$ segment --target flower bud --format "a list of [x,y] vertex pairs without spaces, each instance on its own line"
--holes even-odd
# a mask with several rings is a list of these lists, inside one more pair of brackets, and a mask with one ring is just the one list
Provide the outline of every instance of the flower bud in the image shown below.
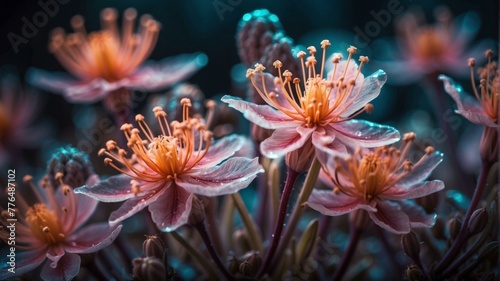
[[141,280],[147,281],[166,280],[166,269],[163,262],[159,259],[155,257],[147,257],[143,258],[136,258],[132,261],[133,267],[133,276]]
[[162,239],[157,236],[147,236],[146,240],[143,243],[143,247],[144,255],[147,257],[155,257],[161,260],[163,260],[165,251],[165,246],[162,240]]
[[498,161],[499,145],[500,140],[498,136],[498,132],[496,128],[492,127],[486,127],[485,125],[483,133],[480,144],[480,151],[481,159],[486,162],[492,164]]
[[251,250],[248,234],[245,229],[237,229],[233,234],[233,239],[234,243],[238,246],[238,248],[244,251],[248,251]]
[[203,201],[196,196],[194,196],[192,200],[192,207],[191,212],[188,219],[188,223],[192,225],[196,225],[203,222],[205,218],[205,213]]
[[56,187],[60,185],[60,181],[56,179],[56,174],[60,173],[63,175],[62,180],[63,183],[73,188],[76,188],[84,185],[89,177],[94,173],[92,165],[86,154],[73,147],[69,146],[68,147],[60,148],[54,153],[48,163],[47,172],[51,186]]
[[228,270],[231,274],[234,274],[238,272],[239,271],[240,261],[233,255],[231,256],[230,256],[227,262],[227,266]]
[[415,261],[419,260],[420,246],[420,244],[416,235],[413,231],[408,233],[401,236],[401,241],[402,247],[406,255]]
[[431,214],[435,213],[435,210],[439,203],[440,195],[439,191],[426,196],[418,198],[415,199],[415,202],[424,208],[424,209],[427,214]]
[[470,219],[467,227],[470,234],[473,235],[480,233],[486,226],[488,222],[488,214],[485,208],[484,207],[474,211]]
[[239,272],[244,275],[247,276],[251,276],[255,275],[260,268],[262,264],[262,260],[259,254],[255,252],[253,252],[244,262],[240,264],[239,268]]
[[456,239],[460,231],[462,225],[462,221],[461,217],[457,216],[454,217],[448,221],[448,229],[450,234],[450,238],[455,239]]
[[417,266],[413,264],[412,264],[405,270],[405,274],[408,280],[413,281],[421,281],[426,280],[420,268]]

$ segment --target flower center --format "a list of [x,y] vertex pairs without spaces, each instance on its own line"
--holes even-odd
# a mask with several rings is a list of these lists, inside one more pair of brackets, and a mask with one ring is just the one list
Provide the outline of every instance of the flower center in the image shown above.
[[137,68],[150,54],[155,46],[160,28],[160,24],[147,15],[141,16],[139,33],[133,33],[137,12],[133,9],[127,9],[124,13],[121,34],[118,30],[117,19],[117,12],[113,9],[109,8],[102,11],[101,16],[102,30],[88,34],[85,29],[83,16],[76,16],[72,18],[71,23],[75,33],[66,35],[62,29],[54,30],[51,40],[50,49],[61,63],[68,71],[82,79],[89,79],[102,78],[110,82],[119,80],[133,73]]
[[477,99],[482,106],[488,116],[496,123],[499,121],[499,115],[498,117],[500,99],[499,98],[499,74],[498,67],[496,63],[491,61],[493,53],[490,49],[484,53],[488,59],[488,63],[484,68],[480,68],[479,71],[478,70],[480,79],[479,90],[478,92],[475,82],[474,73],[475,59],[469,59],[469,66],[471,70],[471,77],[472,87],[475,95]]
[[425,60],[437,58],[442,56],[447,50],[447,46],[445,46],[443,41],[442,34],[432,27],[424,27],[416,36],[416,49],[418,57]]
[[[278,69],[279,77],[275,79],[275,85],[280,88],[285,97],[279,97],[275,92],[268,92],[265,81],[264,76],[262,76],[261,87],[255,80],[255,75],[265,69],[261,64],[257,64],[255,68],[247,70],[247,77],[250,78],[253,85],[262,98],[270,105],[296,120],[304,122],[307,127],[324,126],[333,122],[341,122],[355,117],[364,111],[369,111],[372,106],[368,104],[368,107],[349,117],[341,116],[345,111],[361,92],[361,87],[355,92],[356,81],[361,71],[363,65],[368,62],[368,58],[361,56],[359,60],[361,63],[354,77],[347,77],[348,74],[353,75],[347,71],[353,54],[356,54],[356,48],[352,46],[347,49],[349,55],[343,71],[338,70],[338,65],[342,57],[338,53],[333,59],[334,69],[330,79],[324,79],[324,69],[326,54],[326,49],[332,44],[327,40],[323,40],[320,45],[323,50],[321,67],[319,72],[316,71],[316,67],[317,61],[315,57],[316,52],[316,48],[312,46],[308,48],[310,56],[305,59],[306,53],[302,51],[297,54],[301,61],[302,71],[302,81],[298,78],[292,78],[292,74],[289,70],[281,71],[282,63],[278,60],[274,62],[274,66]],[[352,79],[346,82],[346,78]]]
[[[342,192],[350,196],[361,198],[367,203],[393,186],[400,179],[410,171],[413,164],[406,158],[407,153],[415,137],[415,133],[408,133],[404,135],[402,147],[399,149],[389,146],[379,147],[374,151],[363,153],[359,148],[352,156],[345,159],[336,159],[336,164],[335,175],[330,175],[335,187],[335,192]],[[425,154],[429,154],[433,152],[433,147],[428,147]],[[353,184],[347,187],[346,183]]]
[[62,230],[58,217],[54,211],[48,209],[45,204],[38,203],[28,209],[25,219],[31,231],[32,235],[36,237],[40,241],[45,241],[45,245],[53,245],[64,241],[65,236]]
[[[189,117],[189,109],[191,106],[189,99],[182,99],[181,102],[183,109],[183,122],[174,121],[169,125],[167,118],[167,114],[159,107],[155,107],[153,110],[161,128],[162,134],[158,136],[154,136],[151,130],[144,120],[144,116],[140,115],[136,115],[136,120],[141,130],[135,128],[130,124],[124,124],[121,128],[125,135],[128,141],[127,145],[133,151],[133,156],[129,158],[126,157],[127,153],[117,145],[115,141],[108,141],[106,145],[107,149],[101,149],[98,155],[106,155],[105,164],[110,165],[118,171],[135,179],[150,182],[175,179],[179,175],[193,168],[206,154],[211,144],[212,133],[207,129],[201,119]],[[146,139],[141,138],[141,132],[145,135]],[[119,165],[114,165],[115,160]],[[137,188],[137,184],[132,187]],[[133,192],[139,192],[137,189]]]

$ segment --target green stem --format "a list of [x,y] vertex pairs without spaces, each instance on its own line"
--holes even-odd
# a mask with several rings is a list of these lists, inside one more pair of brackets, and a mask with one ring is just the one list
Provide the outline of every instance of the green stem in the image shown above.
[[303,213],[305,209],[303,205],[308,199],[312,191],[318,177],[321,167],[319,160],[315,158],[309,170],[303,186],[300,193],[289,220],[287,224],[287,229],[286,229],[281,242],[276,253],[277,256],[281,256],[286,248]]
[[237,209],[248,233],[250,238],[250,242],[253,249],[257,249],[261,253],[265,252],[262,245],[262,241],[259,234],[255,224],[253,220],[250,216],[248,210],[245,205],[239,193],[232,194],[232,198]]
[[212,266],[207,263],[207,259],[186,241],[181,235],[174,231],[175,232],[170,232],[170,233],[174,239],[186,249],[189,253],[203,268],[209,276],[209,280],[217,280],[217,276],[218,276],[213,269]]

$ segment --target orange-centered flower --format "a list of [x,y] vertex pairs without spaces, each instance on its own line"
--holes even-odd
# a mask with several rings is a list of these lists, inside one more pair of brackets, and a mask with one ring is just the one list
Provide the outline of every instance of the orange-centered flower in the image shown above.
[[[144,116],[140,114],[136,115],[136,120],[141,130],[135,128],[130,124],[124,124],[121,128],[125,135],[128,141],[127,146],[132,150],[133,154],[132,158],[127,158],[127,154],[124,149],[119,148],[115,141],[108,141],[106,145],[107,149],[101,149],[98,155],[107,155],[109,158],[104,159],[106,164],[135,179],[150,182],[157,182],[163,180],[171,180],[194,167],[207,153],[210,147],[212,139],[212,132],[206,129],[200,118],[189,118],[189,110],[191,103],[189,99],[182,99],[181,103],[183,110],[183,122],[174,121],[170,126],[167,120],[167,115],[160,107],[156,107],[152,110],[159,122],[162,134],[155,137],[150,129],[144,120]],[[114,164],[113,160],[117,161],[124,169]],[[141,131],[146,136],[144,140],[141,136]],[[139,187],[135,183],[132,188]],[[140,190],[134,190],[136,194]]]
[[302,68],[300,75],[303,79],[293,78],[293,74],[287,70],[282,71],[283,67],[281,61],[275,61],[274,65],[278,70],[278,78],[263,72],[264,67],[258,63],[255,68],[247,70],[247,75],[258,93],[268,105],[259,105],[226,95],[221,100],[243,113],[245,117],[260,127],[275,130],[271,136],[260,143],[260,149],[263,155],[270,158],[275,158],[286,155],[287,166],[301,173],[306,169],[319,150],[332,154],[346,151],[346,147],[373,147],[393,143],[399,139],[399,133],[394,128],[365,121],[352,119],[365,111],[369,112],[374,108],[369,102],[379,95],[382,86],[387,79],[382,69],[365,78],[360,71],[369,58],[361,56],[359,66],[352,60],[357,48],[352,46],[347,49],[348,59],[343,61],[341,54],[334,54],[332,60],[333,66],[330,74],[325,74],[326,51],[331,42],[324,39],[321,43],[322,52],[321,65],[317,70],[316,48],[312,46],[308,48],[309,56],[304,52],[298,53]]
[[[154,135],[142,116],[137,114],[136,119],[139,129],[135,128],[130,124],[124,124],[121,128],[127,138],[127,145],[133,154],[128,158],[126,150],[119,147],[115,141],[108,141],[105,149],[100,150],[99,155],[106,155],[105,162],[123,174],[114,176],[93,186],[86,186],[76,189],[75,192],[85,194],[101,201],[112,202],[128,200],[119,209],[110,215],[110,223],[115,224],[131,216],[148,206],[153,220],[161,231],[173,231],[187,222],[191,210],[193,195],[215,196],[234,193],[248,185],[262,170],[257,159],[250,159],[239,157],[231,157],[245,142],[245,138],[231,135],[212,143],[212,134],[199,117],[190,117],[189,110],[191,103],[189,99],[181,99],[183,120],[169,123],[165,112],[157,106],[153,110],[161,128],[161,135]],[[209,111],[215,110],[212,102]]]
[[[95,252],[111,244],[120,232],[122,226],[110,227],[108,223],[98,223],[82,227],[94,212],[98,202],[86,196],[75,194],[70,186],[63,182],[64,174],[61,172],[57,172],[53,181],[57,183],[57,187],[51,185],[51,181],[46,175],[41,182],[41,188],[34,185],[31,176],[25,176],[24,181],[30,184],[32,193],[39,202],[30,205],[17,189],[15,196],[16,209],[10,208],[3,210],[0,220],[0,240],[20,251],[16,255],[16,264],[15,273],[3,269],[0,273],[0,279],[6,279],[26,273],[41,265],[46,259],[51,260],[44,263],[40,276],[44,280],[58,280],[72,278],[77,275],[80,269],[80,260],[79,253],[90,253]],[[99,180],[95,174],[87,178],[87,183],[94,183]],[[14,231],[17,236],[11,238]],[[12,219],[18,219],[13,224]],[[8,190],[13,188],[10,184]]]
[[155,47],[160,30],[161,25],[149,15],[144,15],[140,18],[138,31],[135,32],[137,13],[135,9],[130,8],[124,11],[122,25],[120,29],[117,22],[118,12],[111,8],[105,8],[101,14],[101,30],[87,33],[82,15],[72,17],[71,24],[75,32],[67,35],[61,27],[52,32],[49,49],[66,69],[78,79],[34,69],[29,72],[28,77],[31,83],[50,91],[64,94],[70,102],[87,103],[98,101],[105,98],[108,94],[122,89],[129,90],[159,90],[175,83],[189,76],[207,63],[205,54],[182,55],[172,58],[168,58],[158,63],[144,63]]
[[101,77],[110,82],[119,80],[132,74],[138,67],[151,53],[156,43],[161,25],[147,14],[140,18],[140,27],[138,33],[134,33],[134,27],[137,14],[136,9],[128,8],[123,15],[123,22],[121,34],[118,29],[116,9],[108,8],[102,11],[101,20],[102,30],[87,34],[84,25],[84,18],[79,15],[72,17],[71,24],[76,33],[66,35],[61,28],[54,30],[49,47],[51,51],[66,69],[76,76],[88,80]]
[[414,164],[408,159],[408,152],[415,137],[414,133],[404,134],[403,143],[400,149],[394,147],[384,146],[373,150],[359,149],[351,156],[333,158],[326,154],[319,158],[325,173],[321,175],[323,181],[333,186],[333,190],[314,190],[307,204],[314,209],[324,214],[333,216],[345,214],[360,209],[367,211],[374,222],[383,228],[395,233],[408,233],[412,227],[429,227],[433,225],[436,215],[426,215],[423,209],[412,202],[404,200],[422,197],[445,188],[442,181],[424,181],[432,171],[442,160],[442,154],[434,151],[433,147],[428,147],[419,161]]

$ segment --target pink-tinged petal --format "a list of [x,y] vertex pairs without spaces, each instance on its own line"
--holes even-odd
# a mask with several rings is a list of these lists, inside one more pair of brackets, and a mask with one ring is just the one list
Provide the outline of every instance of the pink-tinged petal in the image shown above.
[[408,216],[402,210],[400,206],[396,203],[388,201],[377,200],[376,208],[376,212],[369,212],[369,216],[374,222],[376,224],[390,232],[397,234],[402,234],[409,233],[411,229],[410,221]]
[[460,114],[473,123],[490,127],[497,127],[498,125],[490,119],[482,107],[474,97],[463,92],[463,88],[452,79],[444,75],[440,75],[439,80],[443,81],[445,90],[455,101],[459,110],[455,111]]
[[427,214],[423,208],[415,203],[411,201],[400,201],[399,203],[402,209],[408,216],[410,220],[410,224],[412,228],[415,227],[424,227],[431,228],[435,223],[437,215],[435,214]]
[[319,129],[314,131],[312,135],[312,143],[316,149],[316,156],[320,162],[326,164],[328,159],[333,158],[337,156],[341,157],[343,156],[347,156],[347,147],[335,139],[335,135],[329,135],[325,134],[325,129]]
[[58,262],[65,254],[65,252],[63,246],[59,244],[57,244],[55,245],[50,247],[47,252],[46,257],[52,261],[50,264],[50,266],[54,268],[57,266]]
[[324,215],[333,216],[337,216],[349,213],[358,209],[363,209],[373,213],[376,209],[368,205],[364,204],[363,200],[355,197],[348,196],[342,193],[335,194],[332,190],[320,190],[314,189],[307,202],[308,206]]
[[153,220],[159,229],[164,232],[170,232],[187,223],[192,205],[193,194],[174,184],[173,184],[163,192],[159,199],[152,203],[149,207],[150,212]]
[[424,155],[413,167],[412,165],[411,171],[404,175],[401,179],[397,181],[396,185],[403,187],[409,187],[421,182],[429,177],[432,172],[443,159],[443,153],[439,152],[438,150],[433,153],[428,155]]
[[388,189],[387,191],[379,195],[380,199],[394,200],[411,199],[423,197],[438,191],[442,190],[444,187],[444,183],[438,179],[433,181],[423,182],[423,183],[408,188],[406,187],[400,187],[396,186]]
[[[46,249],[36,249],[38,250],[28,251],[16,252],[15,261],[16,266],[14,274],[8,270],[10,266],[6,262],[2,262],[0,266],[0,280],[3,280],[15,277],[31,271],[39,266],[46,258]],[[5,259],[5,261],[8,261],[5,256],[9,254],[7,246],[4,248],[7,251],[1,251],[2,255],[2,259]]]
[[117,227],[112,227],[107,223],[97,223],[85,227],[74,234],[67,238],[65,248],[66,253],[91,253],[96,252],[110,245],[116,238],[122,229],[122,224]]
[[267,105],[259,105],[241,100],[240,98],[226,95],[220,99],[231,107],[243,113],[244,117],[250,121],[263,128],[270,129],[284,128],[291,127],[295,127],[301,124],[301,122],[291,118],[282,112],[271,107]]
[[48,261],[43,267],[40,274],[41,279],[45,280],[56,281],[68,281],[72,279],[79,273],[81,260],[79,255],[75,254],[67,254],[60,259],[58,264],[55,268],[49,265]]
[[[364,75],[360,72],[358,76],[358,65],[355,60],[350,60],[348,64],[346,60],[341,60],[336,66],[336,70],[335,75],[333,78],[334,81],[338,81],[345,73],[344,81],[349,81],[353,79],[357,76],[356,84],[364,79]],[[328,80],[332,78],[334,66],[331,62],[334,57],[342,54],[338,53],[334,53],[328,60],[327,67],[330,71],[327,75]]]
[[289,152],[296,150],[303,146],[310,137],[311,135],[316,129],[315,127],[309,128],[302,126],[286,128],[280,128],[275,130],[271,136],[262,142],[261,141],[260,147],[261,153],[265,156],[272,159],[280,157],[285,155]]
[[116,175],[111,177],[92,186],[86,185],[75,189],[74,192],[78,194],[83,194],[99,201],[106,202],[117,202],[126,200],[134,197],[135,196],[131,188],[130,182],[131,178],[125,175]]
[[139,196],[135,196],[129,199],[122,204],[117,210],[112,212],[109,218],[110,225],[114,226],[126,219],[132,216],[143,209],[147,206],[156,201],[165,191],[169,189],[173,182],[169,181],[167,182],[161,182],[157,184],[157,190],[152,190],[145,195]]
[[95,199],[85,195],[81,194],[75,194],[75,197],[77,201],[77,207],[78,205],[77,213],[77,217],[75,221],[75,226],[74,224],[73,229],[77,229],[87,221],[94,212],[99,202]]
[[68,101],[76,103],[92,103],[103,99],[108,93],[121,87],[123,82],[116,83],[110,83],[100,77],[89,81],[79,81],[65,74],[59,73],[52,73],[37,69],[32,69],[27,73],[29,83],[48,91],[63,94]]
[[274,104],[268,97],[267,95],[272,95],[275,97],[275,101],[282,107],[292,111],[296,111],[295,110],[288,100],[282,88],[282,86],[275,83],[276,79],[274,76],[268,73],[264,73],[258,72],[260,73],[256,73],[252,79],[255,81],[256,90],[262,94],[264,102],[265,101],[270,105]]
[[388,126],[378,124],[363,120],[350,120],[339,123],[332,124],[326,127],[328,135],[330,128],[337,132],[335,136],[343,143],[354,148],[358,146],[365,147],[376,147],[391,144],[400,140],[400,136],[399,132],[395,128]]
[[202,53],[197,53],[195,54],[185,54],[172,57],[168,57],[158,62],[146,62],[146,64],[142,66],[128,78],[128,81],[125,85],[126,87],[138,90],[153,91],[163,89],[188,78],[201,68],[207,64],[207,56]]
[[213,166],[219,163],[233,155],[240,150],[245,143],[246,137],[236,135],[232,134],[216,141],[215,143],[211,145],[206,155],[195,165],[194,169],[201,169]]
[[239,157],[234,157],[222,163],[221,165],[198,170],[193,170],[188,173],[180,175],[176,180],[176,184],[180,186],[189,192],[205,196],[216,196],[235,193],[241,189],[247,187],[258,174],[264,172],[259,163],[258,158],[251,159]]
[[383,70],[379,70],[369,76],[365,78],[362,82],[361,86],[356,86],[353,91],[352,95],[345,102],[346,105],[349,104],[345,110],[345,112],[343,106],[337,110],[341,110],[344,112],[339,116],[343,117],[347,117],[351,115],[361,109],[369,102],[376,98],[380,93],[382,87],[387,80],[387,75]]

